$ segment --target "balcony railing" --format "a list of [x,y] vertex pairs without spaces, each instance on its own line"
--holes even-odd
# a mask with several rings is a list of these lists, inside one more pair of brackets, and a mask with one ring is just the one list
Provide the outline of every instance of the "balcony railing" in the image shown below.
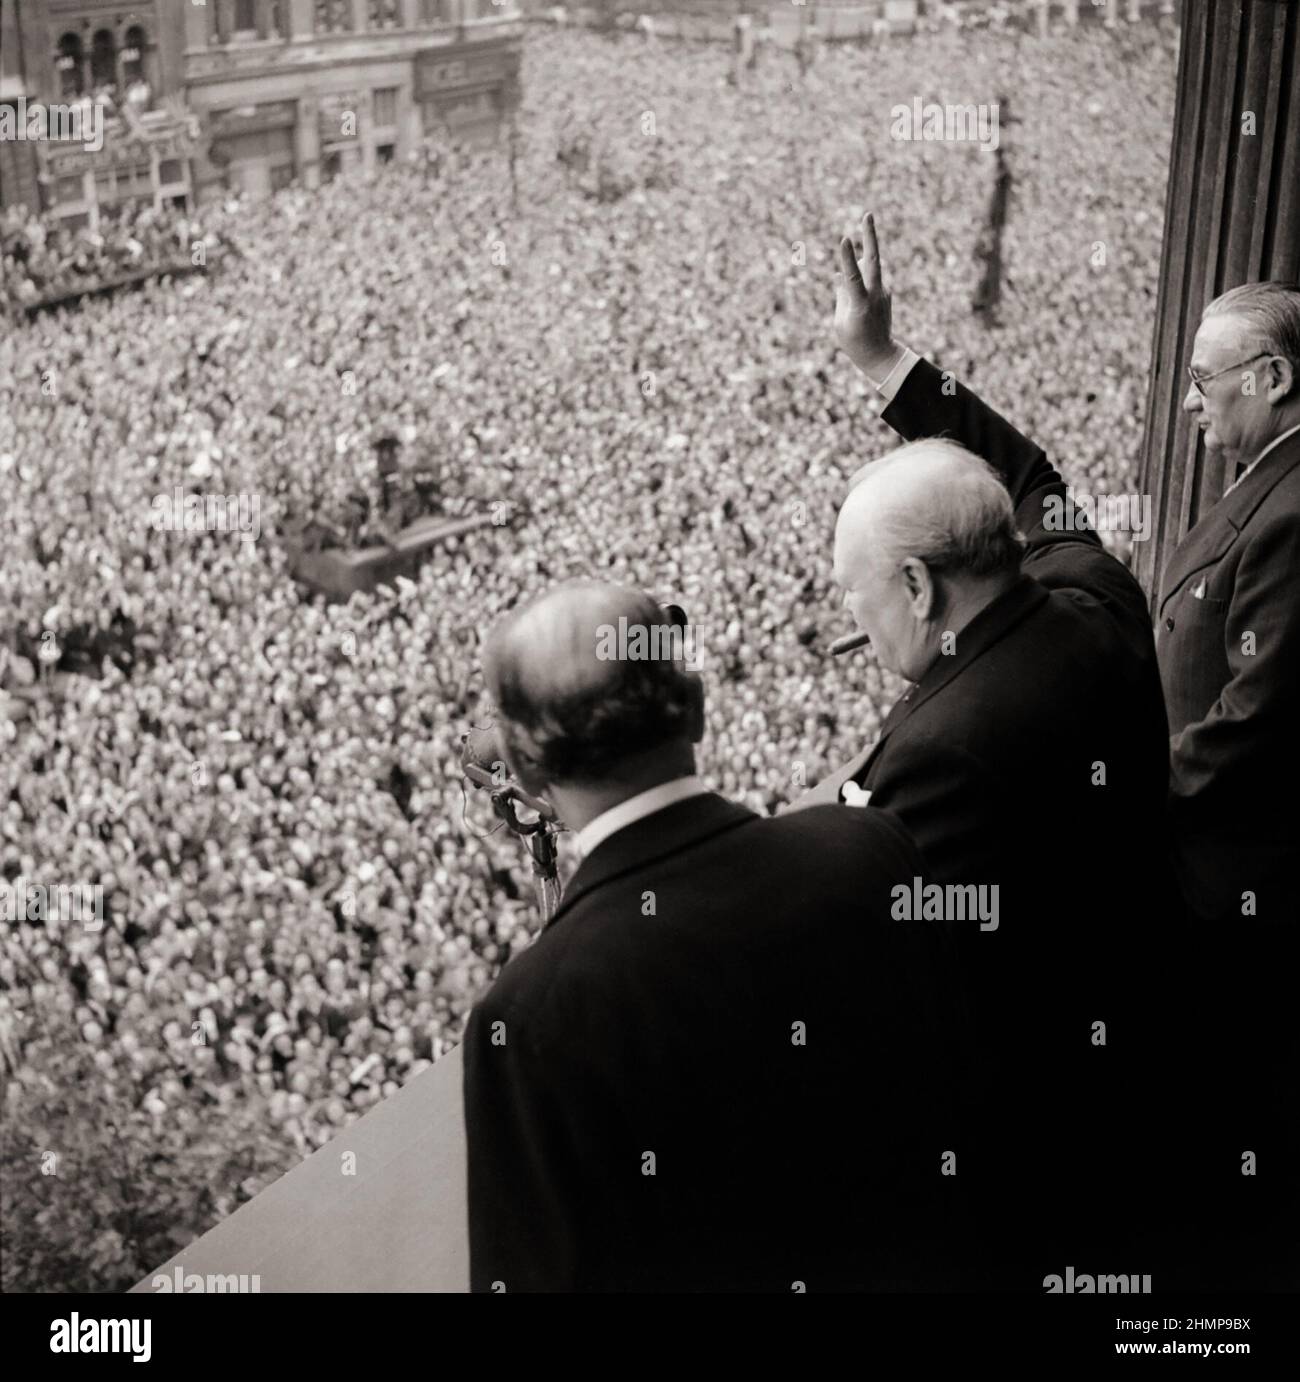
[[[259,1292],[455,1292],[468,1290],[468,1237],[461,1050],[455,1048],[229,1217],[133,1288],[143,1294],[175,1289],[178,1272],[185,1289],[238,1289],[228,1283],[243,1277]],[[193,1278],[202,1279],[205,1286],[183,1284]],[[208,1285],[209,1277],[227,1284]]]

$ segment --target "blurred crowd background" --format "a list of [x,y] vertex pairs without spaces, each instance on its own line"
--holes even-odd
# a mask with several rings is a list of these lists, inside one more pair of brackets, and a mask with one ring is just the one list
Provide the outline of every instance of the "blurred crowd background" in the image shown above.
[[[0,484],[8,530],[0,564],[0,876],[102,889],[103,928],[60,919],[0,923],[0,1065],[4,1065],[4,1287],[111,1290],[133,1282],[453,1046],[475,996],[539,925],[525,857],[461,785],[458,736],[489,718],[478,667],[481,639],[499,613],[557,580],[580,573],[627,581],[683,606],[697,629],[710,705],[701,769],[713,787],[768,813],[869,741],[896,691],[864,655],[832,664],[827,645],[851,625],[830,584],[831,530],[848,475],[893,444],[855,373],[830,342],[835,244],[868,207],[876,213],[899,337],[955,372],[1039,441],[1078,489],[1115,494],[1133,489],[1142,431],[1173,103],[1174,37],[1156,27],[1036,38],[946,33],[864,49],[828,48],[810,65],[773,52],[737,87],[727,51],[554,30],[529,35],[517,136],[494,150],[424,157],[374,177],[204,208],[201,224],[109,227],[98,245],[46,239],[24,216],[0,224],[6,323],[0,339]],[[283,534],[313,517],[333,522],[376,483],[374,439],[382,431],[439,474],[449,506],[505,520],[439,548],[415,579],[329,605],[293,581]],[[971,313],[995,160],[973,144],[892,141],[890,109],[922,100],[1008,103],[1000,138],[1013,178],[998,311]],[[257,498],[261,533],[157,531],[151,501],[176,489]],[[29,316],[31,296],[173,257],[200,242],[223,250],[205,270]]]

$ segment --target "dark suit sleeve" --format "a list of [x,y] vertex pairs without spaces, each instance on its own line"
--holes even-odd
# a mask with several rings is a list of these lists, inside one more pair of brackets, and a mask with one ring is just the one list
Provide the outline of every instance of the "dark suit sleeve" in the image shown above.
[[1300,703],[1300,601],[1296,591],[1300,561],[1300,515],[1286,511],[1269,520],[1248,542],[1237,568],[1225,628],[1225,651],[1232,676],[1205,719],[1189,725],[1171,739],[1171,809],[1175,822],[1189,830],[1231,818],[1236,806],[1255,794],[1276,770],[1272,757]]
[[585,1225],[601,1213],[599,1184],[589,1168],[607,1165],[611,1155],[600,1134],[603,1118],[593,1105],[609,1098],[597,1074],[584,1068],[583,1040],[543,1049],[533,1037],[539,1023],[490,997],[472,1011],[464,1041],[464,1102],[466,1123],[471,1291],[558,1292],[582,1289],[579,1273],[584,1264]]
[[959,443],[991,464],[1008,489],[1015,507],[1016,523],[1028,544],[1023,570],[1051,590],[1081,590],[1149,626],[1149,614],[1141,588],[1122,563],[1107,553],[1096,533],[1083,524],[1063,479],[1041,449],[963,385],[922,358],[914,365],[891,404],[882,412],[883,420],[906,440],[944,436]]
[[549,1084],[540,1056],[528,1039],[526,1022],[507,1019],[504,1009],[479,1005],[471,1014],[464,1040],[464,1094],[467,1153],[471,1292],[572,1290],[577,1252],[561,1154],[554,1136],[563,1123],[560,1111],[550,1105]]
[[1000,881],[989,876],[988,860],[998,855],[997,824],[990,810],[990,784],[985,767],[969,754],[931,742],[918,750],[895,744],[886,759],[888,771],[874,783],[869,809],[891,811],[906,822],[907,830],[920,846],[926,875],[938,881],[974,883]]

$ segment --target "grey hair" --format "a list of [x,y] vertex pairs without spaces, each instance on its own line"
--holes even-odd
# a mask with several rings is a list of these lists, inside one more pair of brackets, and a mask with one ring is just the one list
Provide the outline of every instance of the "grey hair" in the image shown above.
[[904,464],[921,482],[927,460],[935,471],[942,471],[925,502],[885,502],[873,513],[873,535],[880,559],[894,566],[908,556],[919,558],[934,572],[957,572],[983,577],[1018,570],[1027,544],[1017,528],[1010,492],[989,464],[960,444],[942,437],[913,441],[856,472],[851,488]]
[[1284,356],[1300,371],[1300,282],[1265,281],[1241,285],[1229,290],[1213,300],[1204,310],[1202,320],[1219,315],[1234,315],[1259,337],[1263,352]]
[[[596,622],[625,616],[630,624],[667,633],[672,627],[670,615],[645,593],[594,582],[565,582],[514,610],[501,621],[490,638],[485,667],[486,679],[501,716],[501,727],[509,756],[533,765],[551,782],[598,781],[616,773],[623,759],[689,738],[698,680],[685,669],[681,642],[664,637],[659,646],[666,652],[642,658],[599,660]],[[515,637],[538,607],[568,588],[591,593],[603,603],[589,607],[582,617],[555,627],[556,655],[520,657]],[[587,657],[565,658],[568,639],[579,636]]]

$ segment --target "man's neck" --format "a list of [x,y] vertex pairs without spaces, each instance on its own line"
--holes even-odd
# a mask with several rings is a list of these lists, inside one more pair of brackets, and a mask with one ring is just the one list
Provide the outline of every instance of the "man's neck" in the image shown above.
[[951,590],[942,619],[942,631],[922,674],[917,679],[918,683],[944,657],[953,655],[960,644],[959,635],[976,617],[1020,582],[1022,573],[1018,569],[1014,572],[964,586],[960,591]]
[[1286,436],[1293,435],[1300,426],[1300,409],[1298,409],[1288,418],[1283,419],[1271,437],[1260,446],[1248,463],[1252,463],[1260,458]]
[[1275,444],[1295,431],[1300,425],[1300,408],[1292,414],[1279,420],[1266,437],[1243,448],[1241,452],[1229,454],[1227,472],[1230,479],[1234,473],[1249,467],[1262,458]]
[[694,774],[696,770],[693,760],[671,760],[656,767],[606,783],[552,785],[547,794],[560,818],[569,829],[576,833],[601,815],[626,801],[655,787]]
[[949,604],[944,631],[957,635],[989,606],[1019,583],[1022,573],[1018,570],[985,580],[975,585],[970,585],[954,595]]

